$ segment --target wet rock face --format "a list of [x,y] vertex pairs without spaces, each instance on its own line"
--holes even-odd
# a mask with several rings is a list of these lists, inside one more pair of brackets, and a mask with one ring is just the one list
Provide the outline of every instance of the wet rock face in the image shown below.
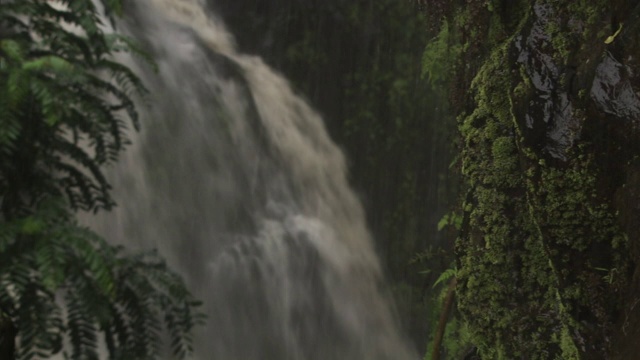
[[596,73],[590,93],[591,98],[595,103],[599,110],[615,118],[626,122],[637,123],[640,119],[640,99],[637,92],[632,85],[632,80],[635,75],[633,69],[617,60],[611,52],[607,51],[602,61],[596,69]]
[[601,168],[608,172],[609,176],[619,178],[619,182],[611,186],[613,206],[618,215],[617,219],[629,239],[629,258],[632,263],[626,295],[621,298],[621,314],[616,335],[613,340],[613,346],[609,358],[619,360],[635,358],[640,351],[640,343],[636,342],[640,334],[640,309],[638,302],[640,298],[640,235],[638,231],[640,224],[640,207],[638,206],[640,198],[640,1],[619,2],[619,6],[613,16],[617,22],[611,27],[620,28],[620,32],[606,48],[596,68],[590,93],[590,99],[599,116],[602,132],[600,143]]
[[511,53],[514,58],[516,66],[521,66],[529,80],[533,89],[528,102],[521,109],[520,124],[525,136],[525,143],[553,158],[567,161],[566,153],[578,137],[581,129],[580,119],[573,115],[573,107],[567,92],[562,84],[565,69],[556,59],[551,36],[548,30],[552,23],[557,22],[559,18],[550,4],[541,2],[533,5],[531,20],[522,32],[514,40]]
[[[591,139],[598,138],[605,132],[613,132],[618,137],[628,138],[630,132],[637,128],[640,121],[640,45],[637,40],[640,21],[640,12],[637,8],[611,9],[611,14],[603,13],[599,20],[590,24],[578,14],[561,11],[550,2],[538,1],[532,5],[529,18],[523,28],[513,39],[510,49],[510,60],[513,72],[519,72],[528,79],[530,88],[525,100],[516,109],[517,120],[525,138],[525,144],[546,157],[564,161],[568,160],[567,151],[582,138],[585,131],[593,133],[585,135]],[[604,119],[616,122],[617,130],[603,123]],[[606,36],[593,36],[596,34],[612,35],[609,42],[605,44]],[[560,36],[570,40],[568,44],[557,41]],[[584,39],[584,33],[589,33],[594,38]],[[614,36],[613,34],[619,25],[620,32]]]
[[[631,253],[621,257],[612,256],[616,252],[605,242],[594,242],[583,252],[571,252],[571,257],[579,258],[590,266],[606,258],[607,268],[619,270],[629,264],[627,283],[633,284],[640,276],[640,268],[634,269],[633,263],[638,263],[640,238],[636,230],[640,223],[640,213],[636,204],[640,182],[638,175],[640,147],[640,5],[638,1],[630,1],[618,6],[614,0],[602,6],[596,17],[588,21],[581,17],[581,13],[565,12],[551,6],[551,2],[539,1],[531,7],[530,18],[511,44],[510,56],[523,77],[528,79],[529,92],[521,98],[516,117],[524,138],[523,143],[541,157],[554,159],[554,168],[564,171],[580,155],[594,158],[586,173],[596,178],[593,191],[598,194],[594,201],[610,208],[609,213],[628,240],[627,246]],[[596,348],[588,349],[583,356],[589,358],[589,352],[597,357],[615,358],[616,354],[637,353],[638,347],[629,337],[630,333],[638,334],[639,316],[633,313],[640,291],[640,287],[633,285],[625,286],[621,283],[617,289],[608,290],[610,298],[597,307],[594,303],[571,315],[582,324],[578,332],[592,343],[602,343]],[[583,285],[604,288],[598,284],[596,273],[588,267],[576,266],[567,269],[578,276],[565,278],[565,286],[585,281]],[[589,226],[587,217],[572,226],[574,231],[581,232]],[[545,241],[553,248],[555,240],[549,231]],[[603,324],[595,319],[611,321],[607,331],[602,331]],[[580,345],[579,336],[574,336],[575,343]],[[607,309],[619,308],[606,315]],[[567,227],[559,222],[555,226]]]
[[[472,112],[465,113],[458,127],[465,142],[462,151],[462,172],[471,194],[465,205],[468,228],[457,241],[459,309],[477,333],[482,352],[498,358],[500,354],[510,354],[509,358],[530,358],[519,354],[536,354],[535,358],[608,359],[635,345],[627,334],[640,337],[640,313],[633,319],[632,308],[640,309],[640,286],[631,285],[640,278],[640,249],[640,213],[637,202],[640,186],[640,45],[640,1],[619,1],[567,2],[561,7],[557,1],[537,0],[522,5],[526,11],[516,27],[490,25],[491,31],[477,31],[476,43],[490,44],[487,56],[465,59],[477,62],[479,70],[472,82],[473,100]],[[503,342],[504,338],[517,339],[517,347]],[[625,353],[640,353],[639,345]],[[493,289],[487,285],[492,280],[498,283]]]

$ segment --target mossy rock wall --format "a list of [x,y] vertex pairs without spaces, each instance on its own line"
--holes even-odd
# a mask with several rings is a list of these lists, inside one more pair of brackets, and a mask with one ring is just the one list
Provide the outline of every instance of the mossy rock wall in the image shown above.
[[[640,225],[637,214],[629,208],[629,196],[637,200],[638,110],[638,32],[640,8],[636,2],[539,0],[518,2],[520,9],[511,8],[511,14],[521,14],[517,20],[496,11],[505,7],[505,1],[490,1],[477,19],[490,19],[483,22],[469,18],[462,31],[472,34],[462,38],[469,43],[458,68],[458,74],[468,74],[470,70],[460,68],[467,60],[474,69],[469,96],[457,98],[466,110],[459,115],[459,130],[462,138],[461,171],[469,193],[464,204],[465,220],[457,244],[458,288],[458,308],[470,327],[483,359],[608,359],[626,345],[620,328],[629,313],[631,292],[629,284],[637,257],[638,239],[631,229]],[[458,10],[458,19],[467,10]]]

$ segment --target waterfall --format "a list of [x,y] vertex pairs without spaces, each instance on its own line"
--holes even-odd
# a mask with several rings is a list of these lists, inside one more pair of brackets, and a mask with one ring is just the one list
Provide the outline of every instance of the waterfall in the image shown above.
[[158,64],[158,73],[135,62],[127,63],[141,75],[151,92],[140,134],[111,173],[118,209],[93,220],[91,225],[113,242],[140,249],[156,248],[184,277],[193,293],[204,302],[204,310],[208,315],[207,325],[197,333],[196,358],[202,360],[335,360],[418,359],[416,352],[402,335],[390,305],[361,205],[349,187],[344,157],[326,133],[321,117],[293,91],[286,81],[256,57],[239,54],[221,22],[198,0],[136,0],[120,28],[144,44]]

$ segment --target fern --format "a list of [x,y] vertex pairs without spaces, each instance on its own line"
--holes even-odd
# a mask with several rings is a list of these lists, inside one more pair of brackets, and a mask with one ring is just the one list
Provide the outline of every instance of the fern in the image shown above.
[[456,276],[457,270],[455,267],[451,267],[453,268],[449,268],[442,273],[435,282],[434,281],[433,288],[434,288],[441,283],[446,282]]
[[[58,353],[69,359],[98,359],[99,344],[105,343],[110,359],[145,360],[158,358],[165,347],[162,341],[168,333],[168,346],[176,359],[186,358],[192,351],[191,330],[203,321],[198,302],[191,297],[180,277],[173,273],[155,253],[126,256],[122,248],[112,246],[88,229],[80,226],[74,220],[74,211],[109,209],[115,204],[110,194],[111,187],[103,173],[104,166],[114,162],[129,142],[126,134],[130,128],[139,129],[139,121],[134,99],[146,95],[146,89],[138,77],[127,67],[113,60],[113,53],[128,52],[152,61],[132,40],[120,35],[102,33],[101,19],[93,2],[86,0],[59,0],[56,7],[43,0],[1,0],[0,5],[0,25],[4,37],[0,39],[0,337],[17,338],[16,351],[0,340],[0,357],[8,353],[20,360],[47,358]],[[121,0],[102,0],[107,16],[119,15],[122,11]],[[79,30],[75,32],[68,31],[69,26]]]
[[[7,95],[0,104],[2,127],[0,131],[0,150],[8,155],[0,168],[0,195],[11,194],[6,200],[5,216],[8,208],[18,216],[39,201],[33,195],[38,194],[38,189],[28,188],[31,179],[43,175],[36,170],[44,166],[55,171],[61,171],[62,177],[49,176],[47,185],[40,179],[38,186],[57,187],[56,195],[66,194],[73,208],[91,210],[110,209],[113,204],[101,167],[116,160],[119,154],[129,142],[126,135],[129,126],[139,129],[138,115],[132,98],[146,95],[146,89],[138,77],[128,68],[112,59],[113,53],[127,51],[145,57],[144,52],[129,39],[120,35],[104,34],[100,27],[101,21],[94,3],[84,0],[61,0],[62,7],[54,7],[48,2],[32,0],[13,0],[0,3],[0,27],[11,29],[9,38],[0,39],[0,64],[1,94]],[[40,163],[31,154],[35,148],[48,148],[46,162]],[[104,1],[108,13],[121,13],[119,1]],[[64,24],[81,30],[79,34],[68,31]],[[73,158],[74,164],[62,159]],[[81,147],[78,139],[84,140]]]
[[47,201],[32,216],[0,225],[0,240],[7,250],[0,252],[0,309],[12,309],[6,313],[19,328],[17,358],[22,360],[46,357],[62,351],[63,338],[68,339],[70,358],[75,359],[98,359],[98,343],[104,338],[111,359],[134,359],[157,359],[161,354],[163,332],[170,334],[169,343],[176,358],[183,359],[192,352],[191,330],[204,319],[197,309],[200,304],[191,297],[180,277],[170,271],[164,262],[154,253],[126,256],[121,248],[111,246],[88,229],[76,225],[61,201]]

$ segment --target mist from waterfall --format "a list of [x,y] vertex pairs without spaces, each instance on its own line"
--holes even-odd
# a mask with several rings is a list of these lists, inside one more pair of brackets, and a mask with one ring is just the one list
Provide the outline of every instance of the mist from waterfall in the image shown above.
[[321,117],[293,92],[287,81],[264,64],[260,58],[239,54],[223,24],[197,0],[136,0],[120,28],[144,44],[158,64],[158,74],[139,62],[129,63],[142,77],[151,92],[140,133],[134,136],[134,143],[110,175],[119,208],[92,221],[92,225],[111,241],[140,249],[157,248],[184,277],[195,296],[203,300],[208,322],[197,334],[196,357],[201,360],[361,360],[401,360],[418,358],[396,322],[358,199],[349,188],[344,156],[327,135]]

